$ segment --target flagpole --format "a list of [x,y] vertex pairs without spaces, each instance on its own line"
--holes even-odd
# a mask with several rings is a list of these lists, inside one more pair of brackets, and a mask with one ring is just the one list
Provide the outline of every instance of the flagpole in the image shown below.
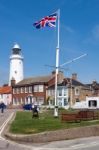
[[58,38],[57,41],[56,54],[56,64],[55,77],[55,104],[54,113],[54,117],[58,117],[58,108],[57,95],[57,85],[58,75],[59,69],[58,71],[59,67],[59,42],[60,38],[59,40],[60,36],[59,37],[60,29],[60,10],[58,10],[58,36],[57,34]]

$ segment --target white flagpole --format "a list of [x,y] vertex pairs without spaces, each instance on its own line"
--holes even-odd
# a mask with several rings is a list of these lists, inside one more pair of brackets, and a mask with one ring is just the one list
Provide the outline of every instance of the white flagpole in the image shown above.
[[57,96],[57,78],[58,74],[59,70],[58,72],[59,64],[59,42],[60,38],[59,40],[60,26],[60,10],[58,10],[58,41],[56,49],[56,65],[55,78],[55,104],[54,113],[54,117],[58,117],[58,109]]

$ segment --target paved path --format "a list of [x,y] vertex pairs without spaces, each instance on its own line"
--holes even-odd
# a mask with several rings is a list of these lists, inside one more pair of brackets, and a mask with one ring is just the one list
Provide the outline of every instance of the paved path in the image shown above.
[[10,110],[6,109],[5,108],[4,113],[1,113],[0,111],[0,150],[30,150],[31,148],[31,147],[24,145],[19,144],[8,140],[4,139],[1,135],[4,129],[4,128],[8,122],[11,118],[15,111],[15,110],[10,109],[12,110]]
[[3,114],[2,112],[1,114],[1,109],[0,112],[0,128],[4,122],[5,120],[6,122],[6,120],[10,115],[10,114],[15,111],[11,110],[5,109]]
[[4,139],[1,135],[2,131],[3,133],[4,128],[11,117],[12,117],[13,113],[16,110],[5,110],[4,113],[1,113],[0,111],[0,150],[99,150],[99,137],[93,137],[80,139],[60,141],[53,142],[40,144],[31,144],[27,143],[21,144],[11,141]]

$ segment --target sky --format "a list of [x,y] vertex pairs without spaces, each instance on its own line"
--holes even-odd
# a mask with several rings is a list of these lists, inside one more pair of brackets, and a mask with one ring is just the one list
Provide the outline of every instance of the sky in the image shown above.
[[60,65],[68,61],[78,57],[84,54],[88,55],[75,61],[63,67],[67,68],[67,70],[63,70],[65,75],[66,76],[70,77],[72,73],[77,73],[79,80],[84,83],[90,83],[94,80],[99,81],[99,66],[98,68],[99,61],[99,0],[0,0],[0,86],[8,82],[9,78],[10,62],[9,56],[10,57],[14,44],[17,43],[20,45],[23,57],[24,57],[24,78],[35,76],[38,76],[51,74],[54,68],[49,67],[45,65],[55,65],[56,50],[57,44],[57,22],[56,24],[56,28],[49,28],[47,27],[39,30],[33,27],[33,23],[39,20],[43,17],[51,14],[55,12],[60,8],[60,42],[59,63]]

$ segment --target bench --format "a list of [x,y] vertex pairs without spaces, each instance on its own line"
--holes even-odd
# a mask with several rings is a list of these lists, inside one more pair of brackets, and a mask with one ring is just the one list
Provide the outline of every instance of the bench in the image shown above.
[[66,121],[67,122],[80,122],[81,120],[80,115],[78,114],[62,114],[61,118],[62,122]]
[[69,122],[73,122],[76,121],[74,122],[79,122],[83,120],[90,120],[99,119],[99,118],[98,114],[94,113],[96,112],[92,110],[82,110],[77,113],[75,114],[72,113],[70,114],[62,114],[61,117],[62,123],[64,121]]
[[81,110],[83,111],[79,111],[78,113],[81,117],[82,120],[91,120],[98,119],[98,114],[94,113],[96,112],[92,110]]

